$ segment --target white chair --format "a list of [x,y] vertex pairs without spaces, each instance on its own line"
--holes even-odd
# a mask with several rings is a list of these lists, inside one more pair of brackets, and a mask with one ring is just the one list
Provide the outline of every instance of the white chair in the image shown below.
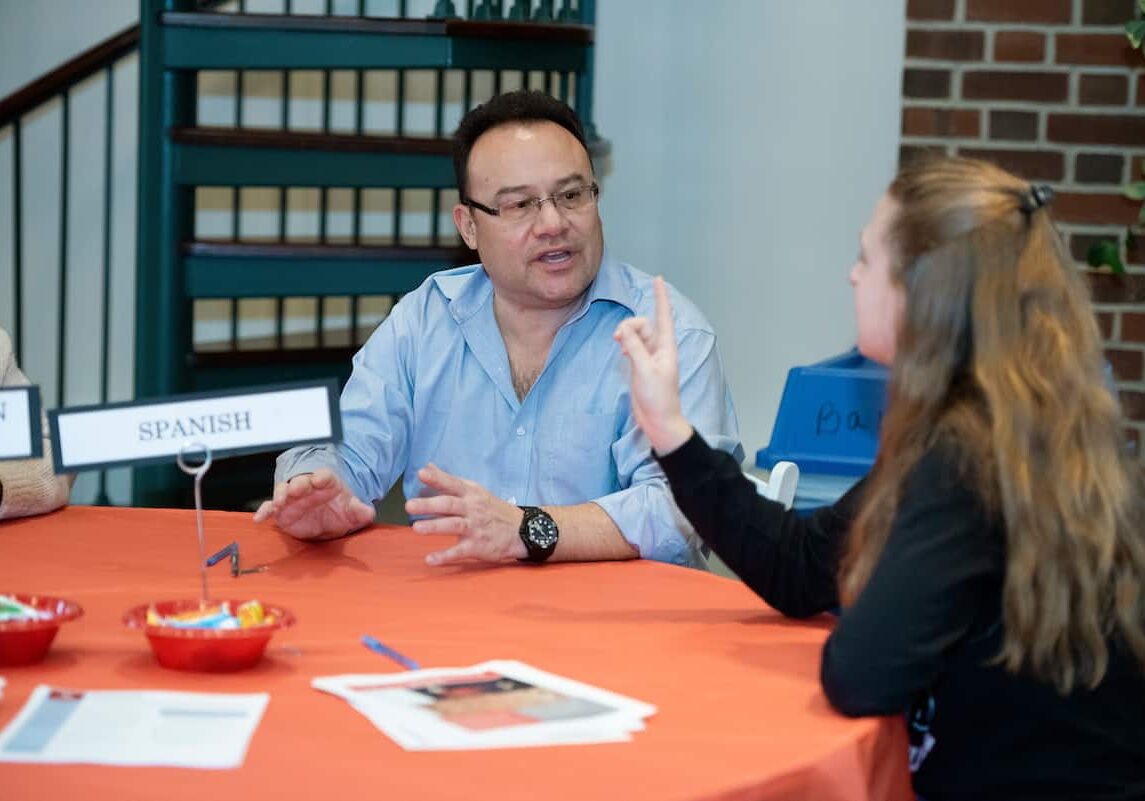
[[[766,481],[759,477],[745,471],[744,475],[755,487],[758,494],[763,497],[783,504],[788,509],[792,508],[799,479],[799,468],[794,462],[780,461],[772,468]],[[678,516],[683,522],[684,530],[690,533],[689,540],[692,546],[694,562],[711,572],[721,575],[734,577],[734,573],[711,551],[710,547],[696,536],[682,515]]]
[[793,504],[799,479],[799,468],[795,463],[787,461],[780,461],[772,468],[766,481],[745,471],[745,475],[755,486],[758,494],[765,498],[776,501],[782,504],[789,510]]

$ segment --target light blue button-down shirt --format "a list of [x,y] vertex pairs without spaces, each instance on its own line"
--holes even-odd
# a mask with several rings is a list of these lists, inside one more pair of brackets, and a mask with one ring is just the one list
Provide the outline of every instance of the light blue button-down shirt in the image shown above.
[[[326,466],[336,471],[359,498],[368,503],[383,496],[403,472],[406,498],[430,492],[417,478],[417,469],[432,461],[447,472],[475,481],[508,502],[521,505],[570,505],[592,501],[599,505],[644,558],[683,564],[689,562],[689,548],[664,475],[651,456],[649,442],[637,426],[630,407],[628,365],[611,335],[620,321],[638,314],[653,319],[655,310],[651,276],[610,258],[606,251],[599,273],[578,309],[558,331],[541,374],[522,401],[514,391],[506,348],[493,313],[493,284],[480,264],[436,273],[398,303],[353,359],[353,372],[340,397],[344,439],[338,446],[296,447],[279,456],[276,481]],[[670,287],[678,345],[683,412],[709,444],[742,457],[736,418],[712,327],[693,304]]]

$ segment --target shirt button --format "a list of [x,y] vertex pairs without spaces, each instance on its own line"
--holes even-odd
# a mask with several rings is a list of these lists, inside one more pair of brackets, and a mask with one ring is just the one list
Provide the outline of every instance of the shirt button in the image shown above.
[[515,496],[511,496],[506,499],[506,501],[510,504],[515,505],[517,504],[517,500]]
[[526,432],[526,431],[524,427],[518,427],[516,430],[516,436],[521,437],[525,436]]

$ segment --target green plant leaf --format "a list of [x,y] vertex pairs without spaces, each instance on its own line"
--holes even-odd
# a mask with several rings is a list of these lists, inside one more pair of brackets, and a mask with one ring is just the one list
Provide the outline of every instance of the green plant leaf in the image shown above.
[[1138,10],[1145,16],[1145,0],[1137,0]]
[[1120,256],[1120,250],[1117,242],[1110,240],[1105,240],[1092,245],[1087,252],[1087,263],[1093,267],[1109,266],[1115,274],[1125,274],[1126,270]]
[[1145,38],[1145,20],[1136,20],[1126,23],[1125,28],[1126,34],[1133,48],[1140,49]]
[[1145,181],[1137,181],[1129,184],[1124,188],[1124,196],[1132,200],[1140,201],[1145,200]]

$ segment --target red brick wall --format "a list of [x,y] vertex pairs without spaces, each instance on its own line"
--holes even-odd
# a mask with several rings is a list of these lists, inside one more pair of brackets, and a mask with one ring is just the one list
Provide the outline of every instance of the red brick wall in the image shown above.
[[1089,273],[1106,347],[1129,423],[1128,437],[1138,445],[1145,430],[1145,246],[1127,255],[1128,276],[1120,277],[1086,268],[1084,261],[1089,246],[1100,238],[1123,237],[1127,225],[1135,222],[1140,205],[1122,197],[1121,187],[1140,176],[1145,157],[1145,58],[1129,46],[1122,25],[1134,16],[1135,0],[907,0],[907,39],[903,86],[902,157],[925,147],[992,160],[1035,181],[1048,183],[1057,191],[1054,213],[1080,267]]

